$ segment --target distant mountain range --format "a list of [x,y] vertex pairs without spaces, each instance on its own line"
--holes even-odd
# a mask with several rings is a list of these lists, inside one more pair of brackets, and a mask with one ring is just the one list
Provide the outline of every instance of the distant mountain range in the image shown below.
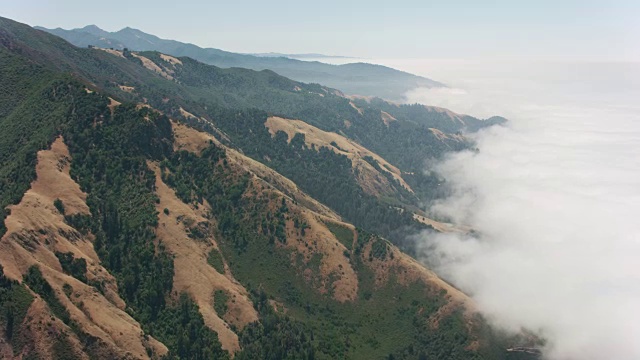
[[356,59],[353,57],[344,56],[336,55],[328,55],[315,53],[293,54],[289,54],[273,52],[266,53],[251,53],[247,55],[251,55],[261,57],[282,57],[294,59],[302,59],[300,60],[309,59],[327,59],[332,58],[337,59],[335,58],[342,59]]
[[[202,48],[192,44],[171,40],[162,39],[154,35],[128,27],[115,32],[107,32],[94,25],[89,25],[83,28],[69,30],[61,29],[36,28],[56,35],[79,47],[86,47],[90,45],[103,48],[111,48],[121,50],[125,48],[138,51],[157,51],[178,57],[186,56],[210,65],[226,68],[239,67],[257,70],[270,70],[291,79],[307,83],[316,83],[338,89],[349,95],[377,96],[388,100],[402,100],[406,92],[419,87],[444,87],[445,85],[433,80],[383,66],[364,63],[356,63],[340,65],[332,65],[314,61],[302,61],[300,55],[295,60],[286,55],[281,56],[264,54],[253,55],[234,53],[212,48]],[[309,58],[311,54],[307,54],[303,57]]]

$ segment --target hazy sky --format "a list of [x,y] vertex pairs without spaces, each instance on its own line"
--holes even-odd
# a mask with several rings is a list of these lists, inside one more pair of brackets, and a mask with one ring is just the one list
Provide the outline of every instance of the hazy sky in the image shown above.
[[148,0],[136,1],[112,0],[107,2],[34,0],[1,0],[0,15],[33,25],[52,27],[72,28],[95,24],[110,31],[129,26],[164,37],[237,52],[320,53],[375,58],[403,57],[458,58],[481,57],[523,57],[601,60],[640,60],[640,47],[636,45],[640,34],[640,0],[588,1],[561,0],[511,1],[430,1],[426,0],[378,1],[374,0],[266,1],[176,1]]

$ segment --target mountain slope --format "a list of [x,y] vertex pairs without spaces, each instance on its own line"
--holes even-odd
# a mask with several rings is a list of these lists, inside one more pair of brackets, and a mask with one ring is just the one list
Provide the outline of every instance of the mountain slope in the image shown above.
[[[387,179],[393,202],[403,203],[417,187],[405,181],[403,170],[347,135],[327,130],[345,123],[332,117],[351,115],[354,122],[368,121],[349,100],[327,88],[293,82],[270,72],[216,68],[156,53],[110,53],[96,49],[77,49],[55,37],[0,18],[0,68],[11,91],[0,92],[0,114],[2,157],[2,207],[13,204],[3,219],[0,289],[0,353],[15,356],[90,358],[149,358],[166,354],[170,358],[234,358],[243,359],[288,358],[441,358],[458,359],[505,358],[506,340],[496,334],[473,309],[465,295],[416,262],[383,237],[350,223],[356,206],[370,219],[366,226],[390,232],[414,221],[412,216],[365,192],[353,167],[354,162]],[[256,91],[245,93],[252,86],[275,100],[284,115],[305,111],[307,99],[315,99],[307,121],[272,117],[269,112],[254,108],[269,103]],[[385,119],[380,110],[363,103],[363,113],[382,128],[410,121]],[[292,130],[292,123],[310,136]]]
[[211,48],[201,48],[195,45],[160,38],[128,27],[116,32],[106,32],[92,25],[83,28],[70,30],[38,28],[63,38],[75,45],[81,47],[94,46],[122,50],[126,48],[139,51],[157,51],[177,57],[189,57],[205,63],[225,68],[232,67],[239,67],[257,70],[269,69],[289,78],[306,83],[317,83],[341,90],[345,93],[380,97],[393,100],[401,100],[406,92],[418,87],[440,87],[444,85],[432,80],[382,66],[362,63],[335,66],[318,62],[308,62],[282,57],[267,57],[233,53]]

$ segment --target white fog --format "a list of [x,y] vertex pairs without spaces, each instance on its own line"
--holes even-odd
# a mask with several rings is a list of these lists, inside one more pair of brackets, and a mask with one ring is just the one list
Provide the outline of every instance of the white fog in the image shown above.
[[447,178],[454,192],[453,196],[432,206],[429,210],[435,214],[448,216],[477,230],[479,237],[426,233],[417,242],[425,262],[435,265],[442,274],[471,294],[482,311],[497,324],[517,330],[520,326],[544,333],[549,342],[546,351],[550,359],[640,359],[640,212],[640,158],[636,150],[640,147],[640,64],[623,64],[521,63],[514,65],[507,62],[474,64],[458,62],[448,68],[446,61],[428,65],[432,76],[454,86],[448,90],[417,90],[407,94],[407,101],[447,107],[460,112],[483,117],[501,114],[510,120],[507,126],[490,129],[475,136],[479,153],[456,153],[434,169]]

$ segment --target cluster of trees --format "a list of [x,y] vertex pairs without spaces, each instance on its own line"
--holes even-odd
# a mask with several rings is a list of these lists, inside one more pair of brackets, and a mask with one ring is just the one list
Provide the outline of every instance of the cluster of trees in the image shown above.
[[59,261],[64,272],[83,282],[87,283],[86,271],[87,273],[87,264],[85,258],[75,258],[72,252],[63,253],[61,252],[54,252]]
[[291,359],[312,360],[316,359],[316,352],[314,344],[314,334],[304,324],[285,315],[277,314],[270,303],[268,295],[262,290],[257,290],[252,292],[254,306],[259,313],[261,321],[250,324],[242,331],[240,338],[242,351],[236,355],[235,359],[246,360],[259,359],[270,360]]
[[4,274],[4,269],[0,264],[0,325],[4,331],[5,335],[13,347],[17,352],[21,351],[25,340],[20,333],[20,327],[33,300],[33,296],[29,292],[23,285],[16,281],[8,279]]

